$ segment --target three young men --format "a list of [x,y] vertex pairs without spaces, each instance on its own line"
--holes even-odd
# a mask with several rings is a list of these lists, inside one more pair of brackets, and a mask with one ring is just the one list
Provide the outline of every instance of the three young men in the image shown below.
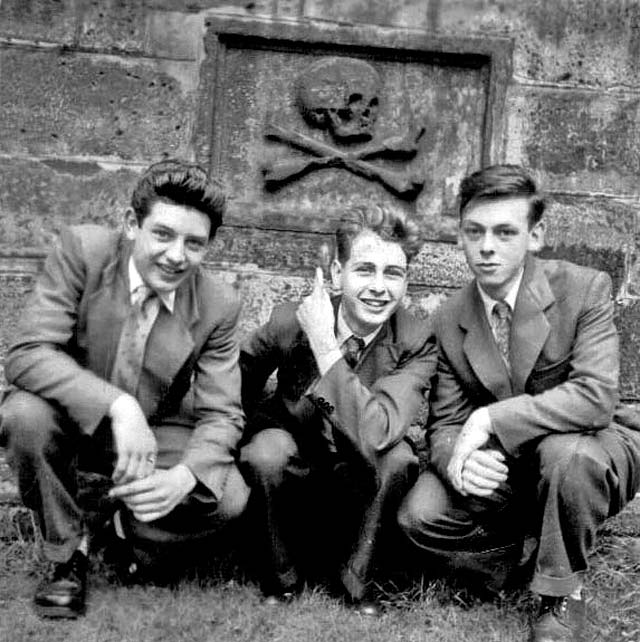
[[240,308],[232,293],[199,270],[207,248],[222,220],[225,198],[201,167],[181,161],[164,161],[151,166],[142,176],[133,193],[131,208],[126,211],[122,233],[91,225],[67,228],[48,258],[21,319],[18,336],[7,357],[6,375],[13,388],[0,408],[0,432],[7,441],[24,503],[37,513],[46,557],[55,563],[53,574],[36,589],[35,609],[44,616],[75,617],[85,609],[88,537],[91,533],[79,483],[81,469],[101,478],[115,507],[114,530],[139,550],[156,552],[164,546],[206,536],[243,511],[249,492],[235,465],[234,452],[243,428],[236,328]]
[[444,304],[435,315],[434,324],[439,347],[439,358],[427,429],[430,446],[430,468],[422,473],[400,509],[399,522],[414,545],[450,567],[481,573],[496,584],[505,579],[520,557],[521,525],[527,523],[538,541],[531,590],[541,596],[540,614],[532,624],[532,642],[564,642],[577,639],[584,614],[582,579],[598,526],[633,497],[640,485],[640,425],[635,417],[617,408],[619,360],[610,278],[602,272],[563,261],[538,259],[530,254],[542,248],[544,204],[531,177],[519,166],[499,165],[478,171],[462,181],[460,193],[460,240],[475,279]]
[[[415,419],[438,363],[427,428],[432,466],[422,473],[400,507],[400,524],[413,543],[434,561],[478,574],[499,587],[519,564],[523,535],[537,537],[532,591],[542,596],[539,616],[531,628],[534,642],[576,640],[583,612],[582,578],[597,527],[632,498],[640,485],[640,422],[617,406],[618,348],[608,275],[562,261],[541,261],[531,254],[542,247],[544,205],[530,176],[520,167],[502,164],[476,172],[462,181],[460,197],[460,240],[475,279],[438,310],[433,326],[410,317],[402,307],[409,261],[420,247],[415,223],[377,207],[351,210],[339,226],[331,276],[340,296],[329,298],[318,271],[313,292],[300,303],[282,305],[243,343],[243,402],[250,415],[239,463],[251,487],[264,592],[284,600],[301,588],[308,558],[326,559],[351,602],[364,602],[375,555],[394,521],[392,516],[417,472],[417,460],[404,435]],[[169,160],[150,167],[137,185],[122,235],[89,225],[65,230],[34,290],[7,361],[6,375],[14,387],[0,409],[0,432],[7,437],[23,500],[38,513],[47,555],[56,565],[53,577],[37,588],[36,605],[43,614],[73,616],[84,609],[88,525],[77,496],[76,469],[82,466],[111,479],[109,494],[117,505],[116,529],[133,541],[172,542],[207,534],[243,510],[249,492],[233,460],[243,423],[235,330],[239,310],[231,294],[198,270],[209,242],[221,221],[224,199],[198,166]],[[267,378],[277,369],[277,387],[271,396],[260,400]]]
[[[245,408],[252,407],[246,433],[252,439],[241,449],[241,467],[252,489],[251,505],[259,527],[256,543],[262,560],[262,589],[273,599],[289,599],[305,581],[303,559],[322,559],[330,577],[340,571],[341,590],[364,614],[376,615],[376,605],[365,600],[375,554],[402,498],[417,473],[417,457],[404,439],[411,422],[416,418],[435,367],[435,345],[429,324],[417,322],[401,305],[408,283],[408,262],[421,246],[416,224],[400,215],[375,206],[347,211],[336,233],[336,255],[331,266],[331,278],[340,295],[330,298],[324,288],[319,267],[313,292],[299,304],[286,304],[275,309],[270,319],[243,343],[241,357]],[[277,369],[277,388],[272,396],[259,404],[255,400],[270,375]]]

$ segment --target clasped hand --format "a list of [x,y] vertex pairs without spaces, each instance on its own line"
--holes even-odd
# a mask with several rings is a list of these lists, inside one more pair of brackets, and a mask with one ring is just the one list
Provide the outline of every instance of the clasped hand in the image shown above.
[[508,477],[508,468],[505,462],[505,457],[500,451],[492,449],[480,450],[487,442],[492,432],[491,420],[487,408],[480,408],[472,413],[463,426],[457,438],[447,470],[448,477],[454,488],[463,495],[473,495],[484,497],[491,495]]

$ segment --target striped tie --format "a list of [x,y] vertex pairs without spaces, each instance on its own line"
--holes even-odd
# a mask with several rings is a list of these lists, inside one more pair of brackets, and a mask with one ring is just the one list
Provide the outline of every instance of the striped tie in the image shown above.
[[497,301],[494,305],[492,311],[492,315],[494,334],[495,340],[510,375],[511,371],[509,353],[509,346],[512,314],[510,306],[505,301]]
[[112,383],[134,396],[136,395],[144,358],[146,342],[159,311],[159,299],[153,290],[145,285],[140,285],[134,292],[132,296],[132,304],[128,315],[124,322],[119,342],[111,378]]
[[358,361],[365,346],[365,342],[362,338],[352,335],[340,346],[345,360],[350,367],[354,368]]

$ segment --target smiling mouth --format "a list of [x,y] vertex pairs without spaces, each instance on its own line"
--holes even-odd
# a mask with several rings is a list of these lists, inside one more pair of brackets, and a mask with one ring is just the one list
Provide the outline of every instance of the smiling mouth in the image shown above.
[[379,300],[361,299],[361,302],[368,307],[376,309],[382,309],[388,305],[389,301],[384,300],[384,301]]
[[173,268],[163,265],[159,264],[158,266],[161,272],[166,275],[173,277],[179,276],[184,273],[184,269],[177,269]]

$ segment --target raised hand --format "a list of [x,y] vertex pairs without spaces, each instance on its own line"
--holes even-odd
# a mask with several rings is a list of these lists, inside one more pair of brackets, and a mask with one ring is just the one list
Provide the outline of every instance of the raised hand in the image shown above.
[[311,294],[303,299],[296,312],[297,319],[307,336],[312,350],[316,359],[338,348],[334,330],[335,321],[333,308],[329,295],[325,289],[322,269],[317,266]]

